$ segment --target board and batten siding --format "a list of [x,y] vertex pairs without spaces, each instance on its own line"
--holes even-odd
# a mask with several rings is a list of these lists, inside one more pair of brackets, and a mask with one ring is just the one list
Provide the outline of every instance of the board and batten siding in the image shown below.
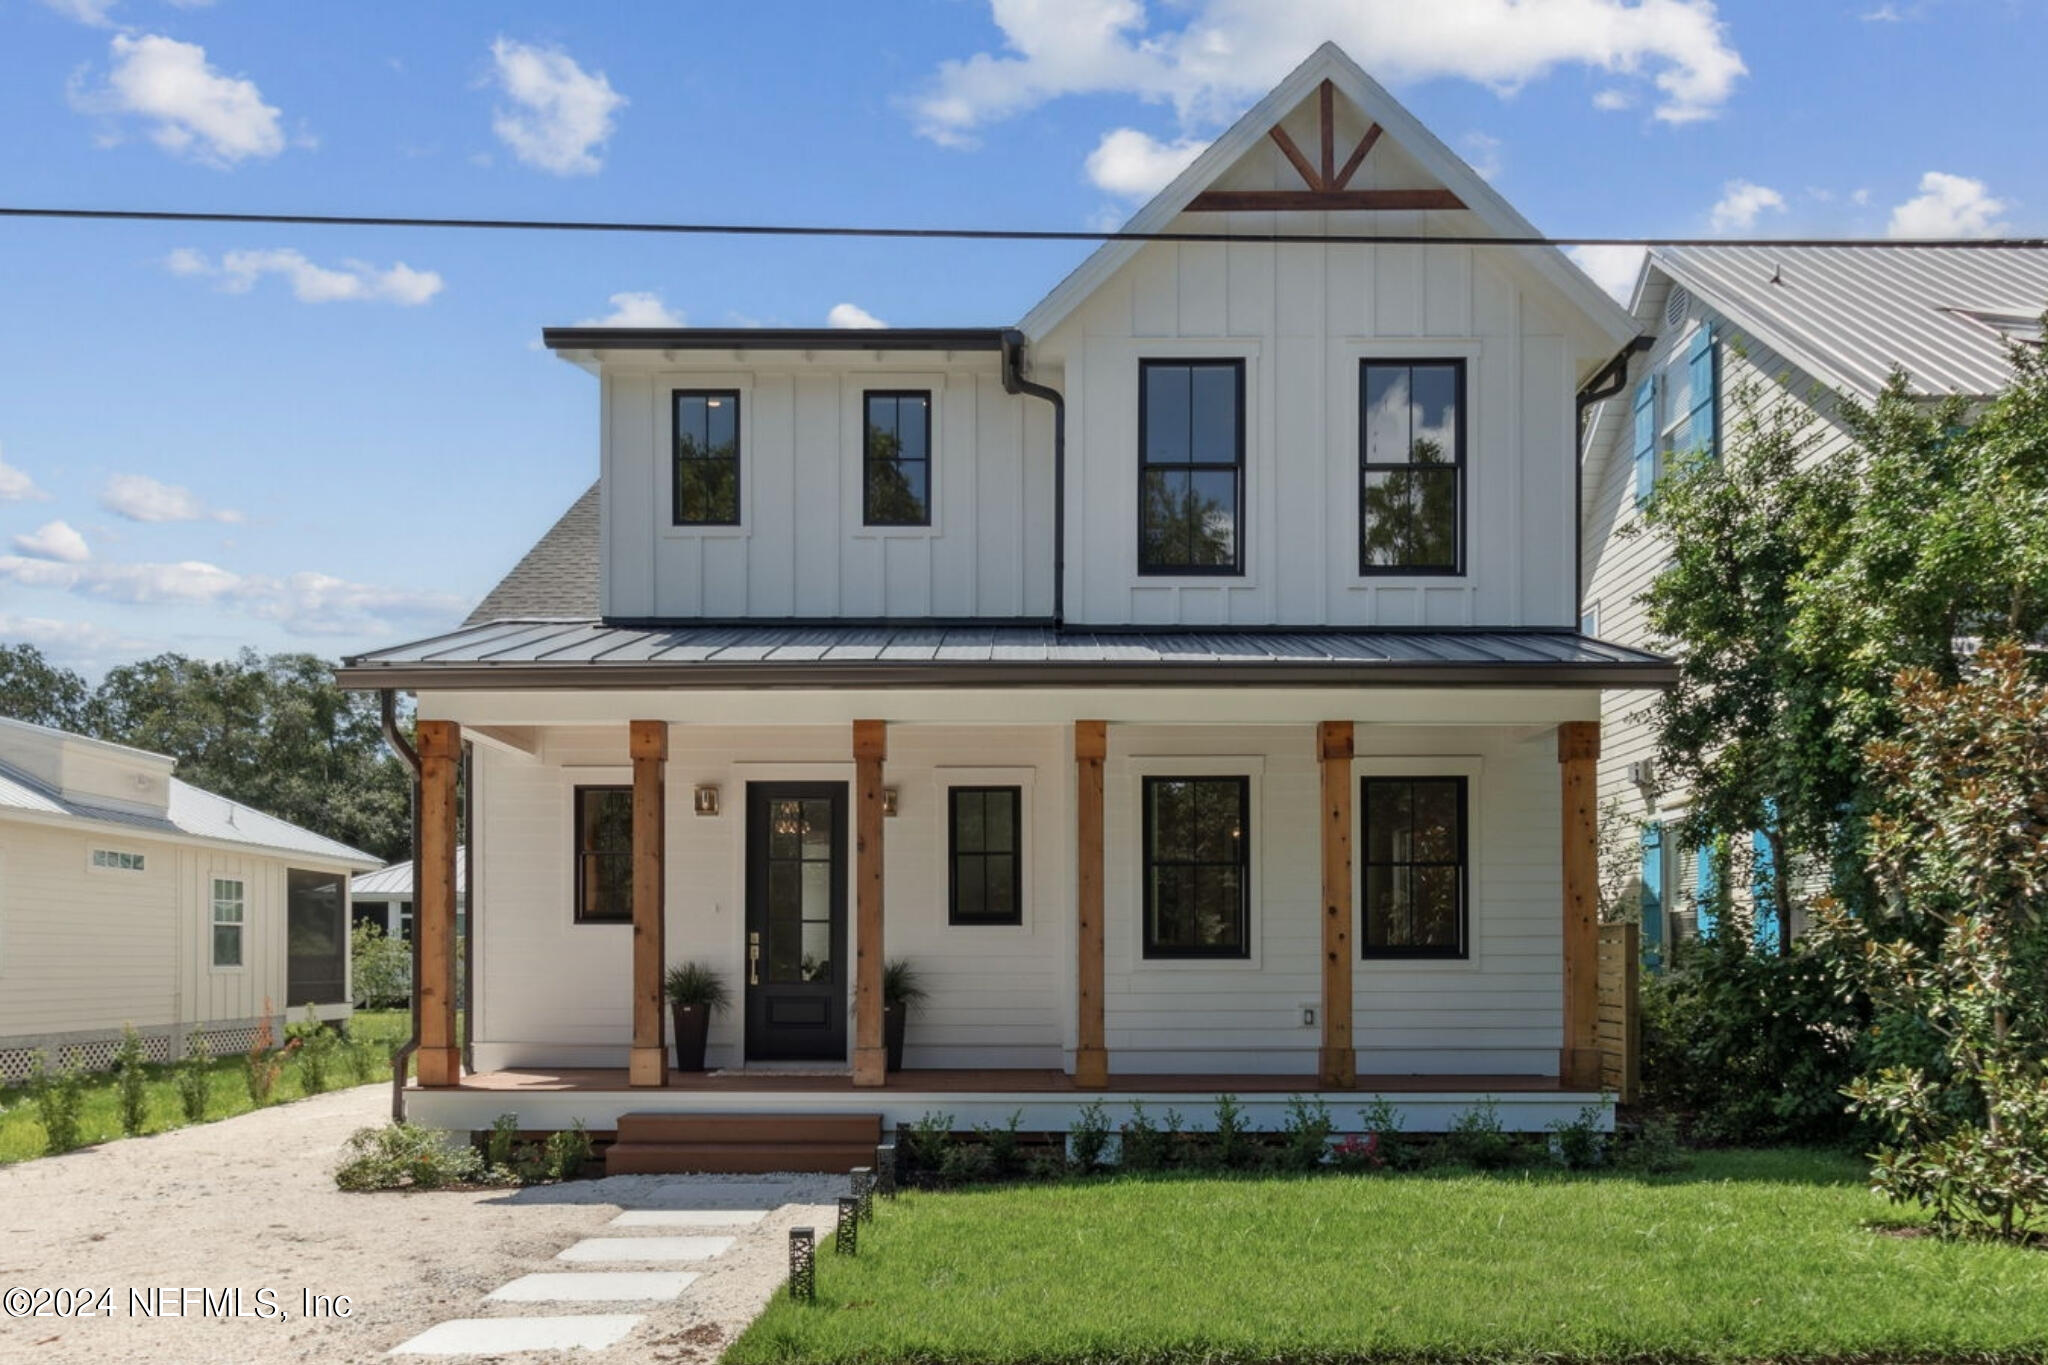
[[[603,375],[603,612],[611,618],[1040,618],[1051,613],[1052,516],[1051,419],[1047,403],[1005,393],[993,354],[851,353],[827,361],[771,352],[693,356],[652,369],[613,358]],[[731,389],[740,392],[741,526],[678,526],[672,524],[673,392],[679,389]],[[863,526],[864,389],[930,390],[932,397],[930,527]]]
[[[142,1028],[175,1023],[178,1007],[175,966],[179,949],[178,850],[174,845],[110,833],[104,836],[17,822],[0,822],[0,1038],[117,1028],[126,1021]],[[94,847],[144,854],[142,871],[92,868],[89,858]]]

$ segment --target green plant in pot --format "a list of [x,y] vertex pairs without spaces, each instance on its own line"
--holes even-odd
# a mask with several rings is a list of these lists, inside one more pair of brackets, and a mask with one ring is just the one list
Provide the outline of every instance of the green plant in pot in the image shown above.
[[705,1069],[705,1053],[711,1016],[729,1006],[729,990],[724,978],[705,964],[687,961],[670,967],[665,975],[664,990],[671,1007],[678,1071],[701,1071]]
[[887,1065],[890,1071],[902,1071],[906,1024],[909,1013],[926,999],[927,991],[915,966],[906,959],[891,959],[885,963],[882,987]]

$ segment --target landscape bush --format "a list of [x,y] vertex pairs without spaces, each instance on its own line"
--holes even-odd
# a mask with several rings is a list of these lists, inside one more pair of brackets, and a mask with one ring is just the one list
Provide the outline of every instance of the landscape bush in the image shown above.
[[289,1040],[296,1046],[301,1081],[305,1092],[309,1096],[326,1091],[338,1060],[337,1054],[344,1046],[339,1036],[318,1017],[313,1006],[309,1004],[301,1021],[288,1027]]
[[203,1036],[195,1031],[189,1037],[186,1056],[174,1065],[174,1078],[182,1114],[187,1123],[198,1123],[205,1120],[211,1100],[212,1087],[211,1052]]
[[45,1151],[54,1154],[70,1151],[79,1146],[81,1138],[80,1122],[84,1096],[84,1083],[75,1052],[68,1054],[59,1070],[52,1073],[46,1055],[38,1050],[33,1059],[29,1089],[45,1135]]
[[472,1146],[450,1142],[441,1132],[407,1123],[395,1123],[380,1127],[365,1127],[352,1134],[346,1145],[347,1157],[334,1175],[338,1188],[350,1192],[404,1189],[430,1190],[486,1182],[488,1175],[482,1156]]
[[149,1077],[143,1040],[131,1024],[124,1024],[122,1038],[115,1054],[114,1063],[118,1100],[118,1114],[123,1134],[132,1137],[141,1133],[146,1121]]
[[283,1060],[276,1050],[276,1039],[271,1020],[271,1002],[266,996],[263,1014],[250,1047],[243,1059],[244,1079],[251,1105],[260,1109],[270,1102],[283,1068]]

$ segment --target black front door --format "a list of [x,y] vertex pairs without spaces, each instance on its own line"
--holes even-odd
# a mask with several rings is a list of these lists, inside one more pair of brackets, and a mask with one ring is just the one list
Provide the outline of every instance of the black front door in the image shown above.
[[809,1059],[841,1061],[846,1057],[847,908],[846,903],[847,786],[842,783],[749,783],[747,789],[747,976],[745,1054],[750,1059]]

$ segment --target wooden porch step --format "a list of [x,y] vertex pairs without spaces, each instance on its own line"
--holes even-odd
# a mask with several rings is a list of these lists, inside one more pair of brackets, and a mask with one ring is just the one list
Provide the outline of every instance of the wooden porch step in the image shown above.
[[872,1164],[881,1135],[880,1114],[636,1113],[619,1116],[616,1141],[606,1150],[606,1174],[759,1173],[786,1171],[841,1172]]

